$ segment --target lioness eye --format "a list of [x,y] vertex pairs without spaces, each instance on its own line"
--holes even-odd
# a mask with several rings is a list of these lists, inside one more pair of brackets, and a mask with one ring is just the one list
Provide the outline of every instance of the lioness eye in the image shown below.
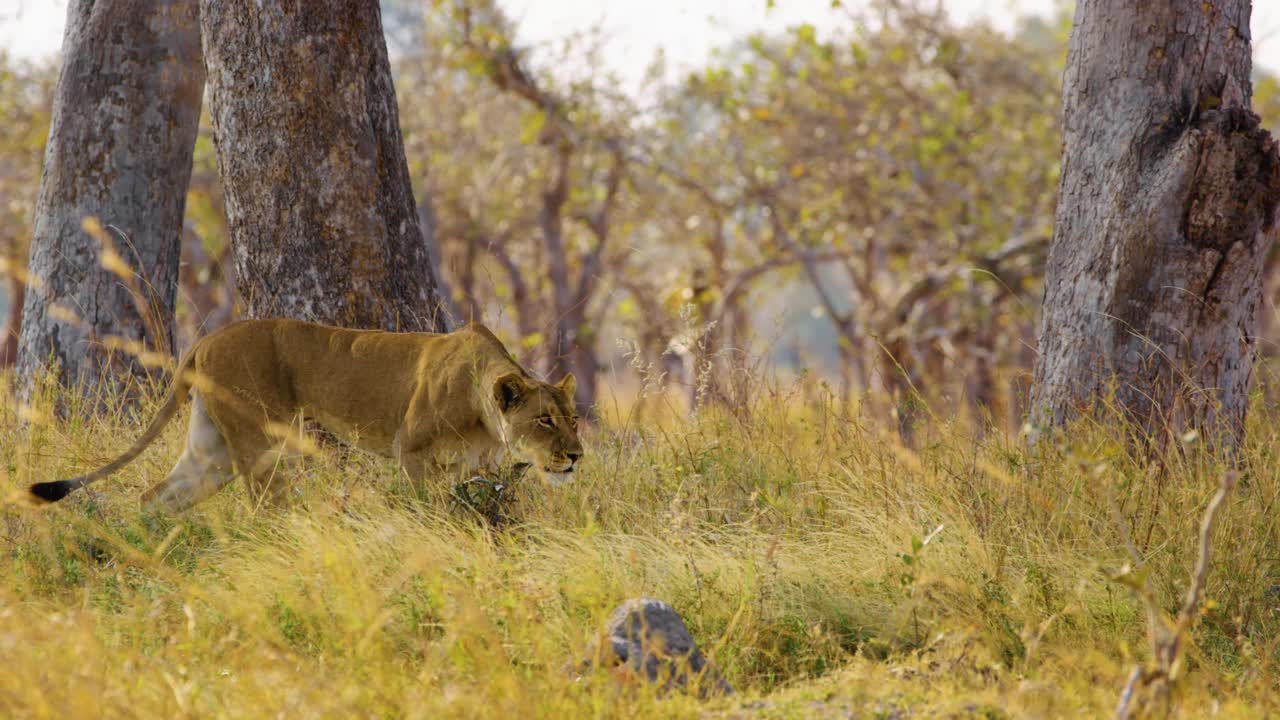
[[553,422],[549,416],[546,416],[538,418],[538,423],[545,427],[553,427]]

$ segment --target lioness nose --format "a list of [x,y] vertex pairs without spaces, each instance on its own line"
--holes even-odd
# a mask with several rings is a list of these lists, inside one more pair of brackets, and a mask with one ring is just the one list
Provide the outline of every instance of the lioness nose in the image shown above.
[[582,452],[568,452],[566,454],[571,463],[574,464],[582,457]]

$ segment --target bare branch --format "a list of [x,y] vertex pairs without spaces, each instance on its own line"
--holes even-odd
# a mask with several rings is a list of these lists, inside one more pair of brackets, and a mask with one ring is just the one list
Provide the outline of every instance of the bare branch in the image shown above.
[[596,245],[583,260],[576,286],[574,305],[585,305],[592,290],[609,239],[611,214],[626,174],[627,160],[620,143],[615,138],[606,142],[611,152],[612,162],[605,181],[605,195],[596,211],[589,215],[579,217],[588,227],[596,238]]
[[842,332],[846,331],[851,318],[848,313],[840,312],[818,271],[818,263],[815,259],[815,251],[802,245],[790,235],[780,217],[777,209],[771,200],[765,199],[764,206],[768,211],[769,221],[777,239],[798,259],[817,294],[824,310]]
[[[748,288],[750,284],[769,272],[803,262],[803,258],[793,255],[778,255],[735,274],[722,290],[721,297],[714,312],[714,319],[721,319],[728,310]],[[808,259],[812,262],[819,264],[847,259],[851,254],[846,251],[813,252]]]
[[477,246],[482,249],[505,271],[512,288],[512,301],[518,307],[526,307],[529,301],[529,295],[528,286],[519,267],[501,244],[489,238],[477,238]]

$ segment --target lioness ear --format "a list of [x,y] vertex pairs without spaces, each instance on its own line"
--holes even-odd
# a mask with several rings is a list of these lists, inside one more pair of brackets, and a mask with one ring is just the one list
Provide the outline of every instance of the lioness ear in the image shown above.
[[558,385],[558,386],[570,400],[572,400],[576,392],[577,385],[575,376],[571,373],[567,373]]
[[499,378],[495,383],[493,390],[495,400],[500,410],[505,412],[513,408],[522,401],[527,390],[527,385],[522,377],[515,373],[507,373]]

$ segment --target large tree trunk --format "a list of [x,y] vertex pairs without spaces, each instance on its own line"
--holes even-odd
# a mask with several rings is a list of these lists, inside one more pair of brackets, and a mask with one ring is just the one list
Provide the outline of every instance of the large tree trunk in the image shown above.
[[[35,215],[29,270],[37,281],[26,295],[18,363],[21,396],[26,397],[51,360],[57,366],[59,384],[91,398],[111,387],[130,393],[136,379],[148,377],[158,369],[135,356],[139,346],[168,355],[173,352],[173,323],[182,221],[204,82],[196,0],[72,0],[69,6],[60,74]],[[133,272],[108,269],[101,237],[108,241]],[[96,238],[81,227],[86,218],[96,218],[106,230]],[[113,352],[108,347],[120,339],[133,350]]]
[[1112,388],[1119,404],[1140,429],[1197,428],[1231,445],[1242,430],[1256,343],[1262,269],[1280,190],[1277,156],[1272,140],[1251,111],[1249,0],[1137,2],[1130,0],[1082,0],[1077,7],[1064,79],[1064,152],[1054,236],[1047,267],[1043,323],[1036,366],[1032,416],[1039,425],[1061,425],[1078,412],[1096,412]]
[[410,183],[377,0],[202,0],[202,24],[214,131],[232,241],[239,292],[250,317],[284,316],[345,326],[410,331],[443,331],[447,326]]

